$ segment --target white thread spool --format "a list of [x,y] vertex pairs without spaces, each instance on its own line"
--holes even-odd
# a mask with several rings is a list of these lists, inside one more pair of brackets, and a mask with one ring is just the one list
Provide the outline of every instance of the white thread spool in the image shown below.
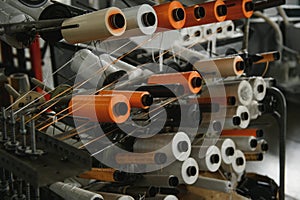
[[62,198],[70,200],[103,200],[103,197],[100,195],[93,192],[88,191],[69,184],[67,184],[60,182],[56,182],[58,183],[55,183],[50,186],[50,190],[62,197]]
[[221,154],[219,148],[213,145],[212,145],[208,147],[200,146],[193,146],[192,149],[191,156],[198,162],[200,171],[206,171],[215,172],[220,168],[221,164]]
[[162,134],[156,135],[150,138],[142,139],[143,138],[138,138],[133,146],[134,152],[139,153],[143,153],[157,151],[163,152],[167,154],[168,158],[168,160],[172,160],[172,157],[175,157],[176,160],[182,161],[186,160],[190,155],[191,151],[191,142],[189,137],[186,133],[182,132],[179,132],[175,134]]

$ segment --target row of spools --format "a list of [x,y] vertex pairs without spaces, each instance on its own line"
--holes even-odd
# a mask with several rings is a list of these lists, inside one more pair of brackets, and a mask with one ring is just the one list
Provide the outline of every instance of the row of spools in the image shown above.
[[[62,19],[59,21],[55,21],[55,26],[61,26],[60,30],[54,31],[50,34],[42,34],[43,38],[50,41],[58,41],[62,39],[72,44],[81,43],[97,40],[104,40],[113,37],[114,39],[145,35],[151,35],[154,33],[168,30],[181,29],[186,27],[197,26],[227,20],[232,20],[252,17],[254,6],[252,0],[229,0],[225,1],[219,0],[196,5],[189,7],[184,7],[179,1],[173,1],[168,3],[152,6],[145,4],[135,7],[123,9],[112,7],[73,17],[69,9],[59,5],[49,3],[39,8],[33,8],[27,7],[18,1],[10,0],[0,1],[1,8],[0,19],[2,24],[16,23],[34,20],[57,19]],[[6,16],[8,11],[11,17]],[[28,19],[29,15],[32,19]]]

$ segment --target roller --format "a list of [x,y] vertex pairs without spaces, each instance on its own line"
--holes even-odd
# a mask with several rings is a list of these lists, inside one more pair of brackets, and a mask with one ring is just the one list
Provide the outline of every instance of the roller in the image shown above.
[[101,191],[111,193],[124,194],[132,196],[134,199],[138,199],[142,196],[147,197],[153,197],[157,194],[159,193],[158,188],[151,186],[147,187],[133,186],[112,186],[108,185],[101,188]]
[[263,153],[246,153],[245,156],[245,158],[247,162],[252,161],[262,161],[264,157]]
[[158,5],[157,5],[153,7],[157,14],[158,20],[158,30],[156,31],[164,31],[167,29],[172,30],[177,29],[181,29],[185,25],[186,19],[186,14],[184,6],[178,1],[173,1],[171,2]]
[[249,18],[253,15],[254,9],[254,5],[252,1],[253,0],[226,0],[228,1],[224,1],[226,5],[227,9],[227,20],[236,20],[244,18]]
[[105,9],[86,14],[79,16],[67,19],[63,22],[62,26],[67,26],[76,24],[79,25],[78,28],[69,29],[65,29],[61,31],[63,37],[67,42],[72,44],[81,43],[87,42],[95,40],[103,40],[107,39],[112,36],[121,36],[125,32],[126,28],[126,19],[122,11],[118,8],[114,7],[109,8]]
[[216,146],[220,148],[221,155],[222,159],[222,162],[226,164],[231,164],[234,160],[235,156],[236,146],[233,140],[226,138],[228,139],[222,140],[218,140],[216,144]]
[[[209,133],[211,134],[218,133],[222,131],[222,124],[219,120],[215,120],[215,119],[210,122],[210,120],[208,121],[202,121],[201,124],[198,129],[198,133],[205,134]],[[207,119],[204,115],[202,119],[202,120]]]
[[179,83],[183,85],[185,89],[185,93],[191,93],[196,94],[200,92],[202,87],[202,79],[200,75],[197,71],[193,71],[191,72],[175,73],[165,74],[161,74],[150,76],[148,80],[148,84],[170,84]]
[[179,132],[175,134],[162,134],[156,135],[150,138],[143,139],[141,138],[137,138],[133,147],[134,152],[139,153],[146,153],[156,151],[162,152],[167,154],[168,158],[168,160],[172,160],[172,158],[182,161],[186,160],[189,156],[191,151],[191,143],[190,139],[187,134],[182,132]]
[[128,78],[128,80],[133,80],[138,79],[142,77],[146,77],[153,74],[154,73],[147,69],[142,69],[138,67],[136,67],[125,62],[112,56],[108,54],[101,54],[99,57],[101,61],[103,61],[106,63],[108,63],[115,68],[122,71],[125,71],[127,75],[127,78],[126,76],[122,77],[121,81],[122,80],[125,80],[123,79]]
[[224,180],[213,178],[202,176],[200,175],[198,179],[194,185],[194,187],[198,187],[210,190],[217,191],[221,192],[228,193],[232,192],[233,188],[232,184],[230,181],[226,180]]
[[218,147],[212,145],[208,147],[202,146],[194,146],[192,147],[191,156],[196,160],[199,165],[199,170],[202,171],[206,171],[215,172],[220,168],[222,159],[221,157],[221,153]]
[[253,89],[253,98],[258,101],[262,101],[265,97],[266,96],[266,92],[267,86],[265,80],[261,77],[254,77],[249,79],[249,83],[250,83]]
[[198,26],[202,18],[205,17],[206,13],[205,8],[201,6],[197,5],[196,5],[189,7],[185,8],[186,14],[186,22],[184,26],[185,27],[187,27]]
[[154,197],[147,198],[144,200],[178,200],[178,198],[174,195],[168,195],[162,194],[158,194]]
[[179,185],[179,180],[177,176],[171,175],[157,175],[153,173],[151,175],[151,173],[149,174],[144,174],[140,180],[136,181],[136,184],[140,186],[150,186],[167,187],[175,187]]
[[99,181],[110,182],[124,182],[126,178],[126,173],[110,168],[92,168],[92,170],[90,171],[88,171],[78,176],[81,178],[86,179],[94,179]]
[[220,58],[209,60],[200,60],[194,63],[194,68],[202,74],[206,74],[211,75],[216,73],[216,69],[218,71],[222,77],[235,76],[240,76],[243,74],[244,70],[244,60],[239,56],[234,56],[232,57]]
[[245,156],[243,152],[239,150],[237,150],[235,156],[235,161],[232,163],[232,167],[233,171],[237,173],[237,174],[241,174],[245,171],[246,167],[246,161]]
[[279,52],[278,51],[274,51],[272,52],[268,52],[260,54],[257,55],[261,58],[256,61],[254,61],[254,64],[258,64],[263,63],[271,62],[279,60],[280,58],[281,57]]
[[128,118],[130,114],[130,105],[128,100],[125,96],[121,95],[88,95],[86,96],[82,95],[74,96],[69,103],[69,113],[78,116],[90,118],[93,121],[106,122],[117,123],[121,123],[125,122]]
[[82,189],[75,186],[69,185],[71,184],[67,184],[60,182],[58,182],[53,184],[49,187],[51,191],[52,191],[64,199],[73,200],[104,200],[104,198],[99,194]]
[[263,137],[263,130],[259,129],[244,129],[240,130],[238,129],[235,129],[231,130],[224,130],[221,132],[221,136],[227,137],[228,135],[228,137],[233,136],[246,136],[251,137],[249,136],[256,137]]
[[149,92],[127,91],[109,90],[102,90],[98,93],[101,95],[122,95],[128,98],[131,107],[146,109],[150,107],[148,106],[151,106],[153,102],[153,98],[149,93]]
[[136,91],[147,91],[155,98],[163,98],[168,97],[168,98],[181,96],[184,95],[185,91],[185,90],[182,84],[177,83],[175,84],[165,84],[161,85],[157,84],[153,84],[138,86],[136,86]]
[[[0,24],[9,24],[16,23],[27,22],[31,20],[31,18],[27,15],[26,15],[22,12],[16,8],[7,3],[3,1],[0,1]],[[0,39],[10,45],[14,47],[19,49],[27,47],[30,44],[26,44],[20,41],[16,36],[17,35],[0,34]],[[35,37],[31,38],[29,42],[31,42],[35,39],[33,38]]]
[[256,101],[252,101],[250,105],[247,106],[248,109],[250,114],[250,119],[253,120],[257,119],[261,114],[260,108],[261,110],[261,105]]
[[77,74],[77,82],[81,82],[85,81],[90,84],[93,88],[100,88],[108,84],[117,80],[121,77],[126,74],[126,71],[115,67],[109,62],[102,60],[88,49],[84,49],[80,50],[75,53],[71,63],[71,70],[75,73]]
[[[250,113],[247,107],[245,106],[238,106],[236,107],[229,107],[225,108],[226,110],[226,118],[233,119],[233,120],[233,124],[235,120],[234,117],[239,117],[240,121],[239,125],[236,125],[240,128],[244,129],[248,127],[250,123],[250,119],[251,119]],[[224,127],[224,129],[229,129],[230,127],[230,126],[228,127]],[[233,118],[232,117],[233,115]]]
[[[181,171],[181,175],[179,179],[181,179],[180,183],[184,183],[185,184],[190,185],[194,184],[197,180],[197,178],[199,175],[199,167],[197,161],[193,158],[188,158],[182,163],[180,171]],[[178,167],[177,167],[173,169],[173,171],[177,171],[178,169]],[[173,167],[172,164],[168,167],[172,168]],[[174,166],[176,166],[175,164]]]
[[[243,80],[239,82],[224,82],[224,85],[219,85],[217,84],[213,87],[218,87],[220,88],[225,87],[226,95],[227,96],[232,96],[236,97],[237,103],[237,105],[246,105],[244,106],[250,105],[253,99],[253,90],[249,82],[245,80]],[[204,87],[201,94],[201,97],[208,98],[210,97],[209,90],[208,91],[207,87]]]
[[[234,115],[225,117],[224,122],[228,125],[224,127],[234,127],[236,128],[240,126],[241,124],[241,120],[240,116]],[[208,124],[213,120],[221,120],[221,116],[218,115],[219,113],[212,115],[214,113],[204,112],[202,115],[202,119],[201,124]]]
[[157,21],[157,16],[155,10],[151,6],[147,4],[144,4],[139,6],[127,8],[122,10],[124,14],[127,21],[127,28],[125,33],[121,36],[122,38],[138,36],[145,35],[150,35],[154,33],[156,31],[158,22]]
[[99,193],[104,199],[105,200],[134,200],[134,198],[128,195],[116,194],[112,193],[100,192]]
[[237,149],[239,149],[247,152],[252,151],[252,152],[256,150],[258,143],[257,138],[256,138],[252,136],[249,137],[245,136],[239,136],[223,137],[223,136],[220,138],[227,138],[231,139],[235,142]]
[[236,104],[236,100],[235,96],[220,97],[216,97],[210,98],[200,96],[199,98],[195,99],[190,99],[189,103],[196,103],[204,105],[211,105],[213,103],[219,104],[227,106],[235,106]]
[[269,146],[267,141],[263,139],[259,139],[261,140],[258,140],[258,142],[257,146],[255,150],[255,152],[260,153],[264,153],[268,151],[269,150]]
[[128,164],[156,164],[158,165],[165,164],[167,160],[167,155],[164,153],[135,153],[129,152],[131,153],[120,153],[116,154],[115,159],[117,164],[123,165]]
[[221,22],[225,20],[227,15],[227,9],[224,2],[221,0],[215,0],[217,1],[212,1],[201,4],[198,5],[203,8],[205,11],[205,16],[200,20],[198,25],[211,24],[209,23]]

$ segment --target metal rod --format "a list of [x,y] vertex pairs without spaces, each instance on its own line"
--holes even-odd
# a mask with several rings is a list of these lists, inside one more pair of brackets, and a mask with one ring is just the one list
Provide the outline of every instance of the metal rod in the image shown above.
[[26,147],[26,135],[27,131],[25,125],[25,116],[23,115],[21,116],[20,125],[20,132],[22,135],[23,136],[22,145],[25,150]]
[[26,183],[26,200],[30,200],[31,198],[30,191],[31,187],[30,189],[30,183]]
[[35,120],[33,120],[32,119],[30,128],[31,132],[31,150],[34,155],[36,152],[36,139],[35,124]]
[[3,107],[1,108],[2,114],[2,141],[5,142],[8,140],[7,131],[7,123],[6,125],[7,118],[6,114],[5,107]]
[[17,143],[16,140],[16,136],[15,127],[16,123],[14,114],[13,110],[11,110],[10,115],[11,119],[10,120],[11,128],[12,128],[11,132],[12,130],[11,135],[11,142],[13,145]]

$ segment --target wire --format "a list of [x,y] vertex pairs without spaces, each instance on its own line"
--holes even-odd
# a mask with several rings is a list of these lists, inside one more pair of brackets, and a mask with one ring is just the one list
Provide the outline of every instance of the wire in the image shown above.
[[267,62],[265,68],[265,69],[262,75],[260,76],[264,77],[266,74],[268,70],[270,65],[269,62]]

